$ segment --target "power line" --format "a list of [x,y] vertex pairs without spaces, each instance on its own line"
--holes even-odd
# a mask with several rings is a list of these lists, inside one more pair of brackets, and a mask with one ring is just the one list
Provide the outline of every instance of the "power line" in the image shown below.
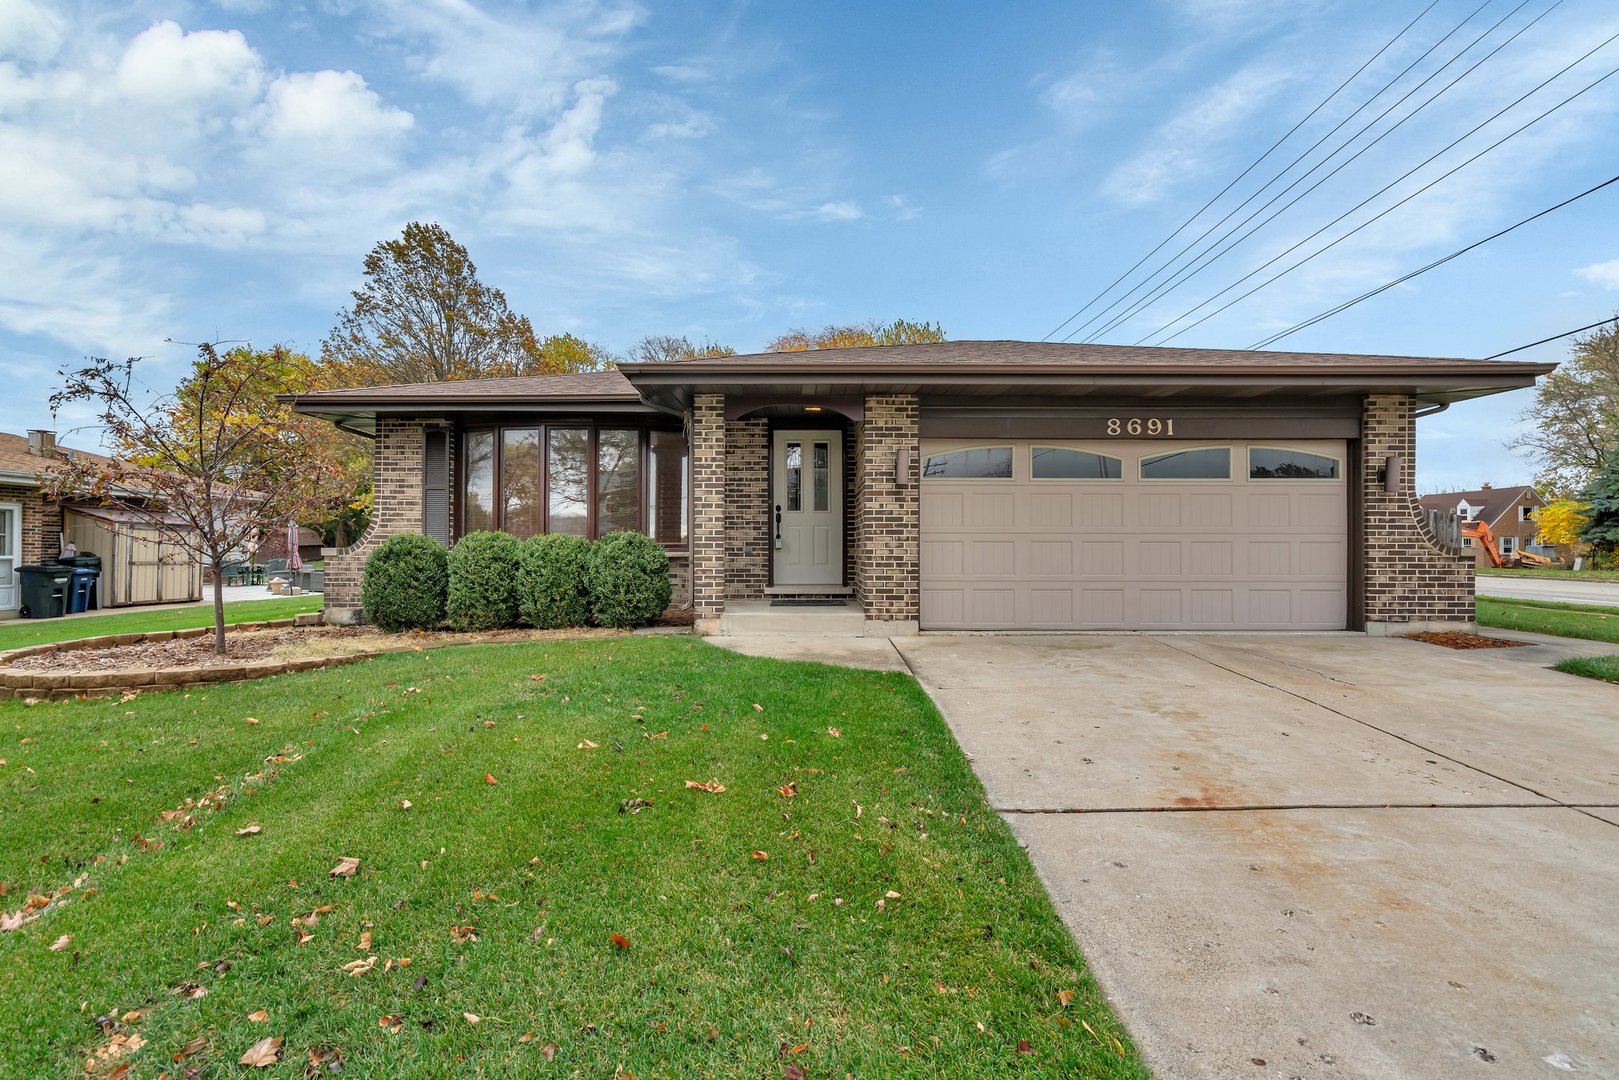
[[[1485,1],[1431,45],[1368,98],[1264,183],[1143,279],[1085,322],[1071,330],[1062,340],[1066,341],[1081,333],[1114,310],[1175,265],[1180,259],[1286,175],[1397,84],[1409,73],[1472,20],[1494,0]],[[1340,151],[1340,147],[1307,172],[1305,177]],[[1094,340],[1105,329],[1089,334],[1085,340]],[[1118,323],[1116,319],[1108,323],[1108,328]],[[1284,192],[1297,184],[1296,179]]]
[[[1417,116],[1557,8],[1565,1],[1558,0],[1509,36],[1417,106],[1299,194],[1243,233],[1243,228],[1350,145],[1495,31],[1530,1],[1523,1],[1363,127],[1325,158],[1212,243],[1170,279],[1092,335],[1100,336],[1146,308],[1151,303],[1184,284],[1229,253],[1259,230],[1290,209]],[[1261,266],[1165,325],[1143,337],[1142,341],[1164,331],[1265,267]]]
[[1178,235],[1265,160],[1305,124],[1332,101],[1371,65],[1392,47],[1438,4],[1440,0],[1432,0],[1424,9],[1306,115],[1224,187],[1141,258],[1040,340],[1047,341],[1102,298]]
[[1556,341],[1574,334],[1580,333],[1613,323],[1619,322],[1619,315],[1604,320],[1558,334],[1483,358],[1493,360],[1532,348],[1536,346]]
[[[1309,255],[1160,341],[1160,346],[1182,335],[1306,264],[1430,189],[1619,73],[1619,68],[1615,68],[1467,159]],[[1464,135],[1341,215],[1177,318],[1183,318],[1222,295],[1354,213],[1454,147],[1580,62],[1619,38],[1618,32],[1598,46]],[[1167,325],[1146,337],[1152,337],[1166,329]]]
[[1401,284],[1449,262],[1544,216],[1619,182],[1619,174],[1607,180],[1466,246],[1297,324],[1249,346],[1249,350],[1263,349],[1301,330],[1323,321]]

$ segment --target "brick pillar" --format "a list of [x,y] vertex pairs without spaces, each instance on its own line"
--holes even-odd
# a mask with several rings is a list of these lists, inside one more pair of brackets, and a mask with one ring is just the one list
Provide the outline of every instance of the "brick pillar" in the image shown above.
[[728,421],[725,430],[726,494],[725,506],[727,544],[725,596],[729,599],[761,599],[769,582],[770,562],[773,553],[768,451],[769,433],[767,419]]
[[[1475,619],[1473,555],[1465,550],[1452,551],[1442,546],[1428,529],[1415,496],[1415,400],[1407,395],[1370,395],[1365,398],[1362,425],[1361,494],[1363,514],[1363,564],[1366,630],[1371,634],[1402,633],[1427,628],[1472,628]],[[1399,491],[1388,494],[1379,475],[1390,455],[1401,457],[1404,466]]]
[[691,568],[693,603],[697,628],[700,633],[716,633],[726,594],[726,426],[723,394],[698,394],[693,399],[691,429],[692,433],[691,462],[692,490]]
[[[857,444],[856,485],[857,526],[856,595],[865,608],[869,633],[893,635],[917,632],[919,621],[920,448],[918,399],[913,395],[868,395],[865,404],[865,415]],[[896,462],[901,449],[910,449],[909,484],[901,485],[896,478]]]
[[376,547],[396,532],[422,532],[423,446],[425,429],[441,425],[441,421],[379,418],[373,452],[374,501],[371,522],[359,541],[325,557],[324,618],[328,623],[349,624],[361,618],[360,592],[365,561]]

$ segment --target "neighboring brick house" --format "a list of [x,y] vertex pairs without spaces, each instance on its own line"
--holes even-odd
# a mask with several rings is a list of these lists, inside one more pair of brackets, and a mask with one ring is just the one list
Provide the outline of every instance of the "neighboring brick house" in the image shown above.
[[476,528],[598,536],[617,528],[642,529],[671,554],[677,601],[694,606],[699,630],[721,632],[725,612],[805,600],[845,604],[863,614],[866,633],[899,634],[930,630],[1398,630],[1473,621],[1473,578],[1468,552],[1446,549],[1428,530],[1413,492],[1417,409],[1533,385],[1553,365],[1454,359],[967,341],[629,364],[608,372],[330,391],[294,396],[294,407],[377,439],[373,525],[357,545],[327,556],[326,615],[335,622],[356,618],[363,559],[391,532],[418,530],[448,543]]
[[[1429,494],[1419,497],[1419,504],[1426,509],[1456,512],[1463,521],[1483,521],[1496,536],[1502,557],[1526,550],[1561,561],[1568,559],[1569,553],[1565,548],[1537,545],[1538,526],[1532,515],[1534,511],[1545,505],[1544,499],[1530,486],[1494,487],[1486,483],[1478,490]],[[1478,568],[1490,567],[1491,563],[1484,547],[1465,537],[1464,546],[1471,548]]]

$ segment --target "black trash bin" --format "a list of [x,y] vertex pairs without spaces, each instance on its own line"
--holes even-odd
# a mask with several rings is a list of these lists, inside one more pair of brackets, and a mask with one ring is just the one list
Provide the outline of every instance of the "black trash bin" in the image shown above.
[[62,616],[67,613],[70,589],[74,570],[69,566],[57,564],[44,564],[18,567],[21,606],[18,613],[25,618],[49,618]]

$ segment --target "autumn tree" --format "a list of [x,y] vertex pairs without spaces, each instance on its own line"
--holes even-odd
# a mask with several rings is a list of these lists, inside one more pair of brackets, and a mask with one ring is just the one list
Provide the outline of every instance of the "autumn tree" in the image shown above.
[[134,389],[136,359],[119,362],[93,357],[87,367],[59,372],[65,383],[50,399],[53,412],[70,403],[88,403],[96,409],[111,460],[69,456],[51,476],[52,497],[94,500],[155,528],[162,540],[211,563],[214,569],[215,652],[225,653],[222,565],[259,533],[305,516],[317,502],[332,463],[312,454],[300,434],[300,419],[261,389],[283,377],[284,352],[237,349],[223,353],[204,343],[188,375],[174,394],[153,401]]
[[628,350],[628,359],[634,362],[644,363],[661,362],[694,358],[717,358],[737,355],[734,348],[705,339],[701,344],[695,345],[688,337],[669,335],[652,335],[643,338]]
[[816,333],[794,328],[773,341],[766,347],[768,352],[792,352],[822,349],[934,343],[946,341],[945,333],[938,324],[927,322],[918,323],[897,319],[890,323],[872,322],[840,325],[827,325]]
[[1538,530],[1535,543],[1550,546],[1558,545],[1571,547],[1579,541],[1579,533],[1588,521],[1589,507],[1584,503],[1571,499],[1561,499],[1548,503],[1532,512]]
[[1540,468],[1535,484],[1542,492],[1567,498],[1579,492],[1603,473],[1619,440],[1619,326],[1609,326],[1573,340],[1573,355],[1538,385],[1534,404],[1519,417],[1529,427],[1509,445],[1527,451]]
[[331,388],[561,373],[602,367],[611,358],[604,352],[567,334],[539,341],[528,318],[510,311],[502,291],[482,283],[466,248],[437,223],[411,222],[397,240],[379,242],[365,258],[363,283],[322,345],[323,382]]

